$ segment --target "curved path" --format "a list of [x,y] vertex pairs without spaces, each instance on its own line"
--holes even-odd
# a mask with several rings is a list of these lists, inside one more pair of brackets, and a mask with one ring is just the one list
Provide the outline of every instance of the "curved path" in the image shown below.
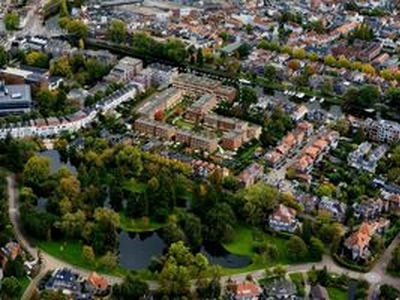
[[[400,278],[396,278],[391,276],[386,273],[386,267],[391,257],[393,250],[400,242],[400,233],[389,246],[371,271],[367,273],[362,273],[349,270],[337,265],[330,256],[324,256],[322,262],[293,265],[286,266],[289,273],[300,272],[307,272],[314,266],[317,268],[327,267],[328,271],[339,274],[344,274],[355,279],[365,279],[371,284],[368,299],[372,299],[372,295],[379,284],[388,284],[394,286],[400,286]],[[34,258],[38,258],[38,249],[29,242],[22,232],[19,215],[18,190],[15,186],[15,177],[12,175],[7,177],[8,189],[9,218],[13,226],[14,233],[16,238],[19,242],[30,254]],[[28,299],[36,287],[36,285],[47,272],[59,268],[71,268],[85,278],[91,273],[91,271],[74,266],[58,259],[44,252],[41,251],[42,267],[39,275],[33,279],[21,299]],[[255,280],[263,278],[265,274],[265,270],[257,270],[255,271],[222,277],[222,285],[230,278],[236,281],[245,281],[247,276],[251,275]],[[120,277],[101,274],[107,279],[110,284],[121,283],[123,279]],[[157,283],[153,281],[148,282],[151,291],[157,289]]]

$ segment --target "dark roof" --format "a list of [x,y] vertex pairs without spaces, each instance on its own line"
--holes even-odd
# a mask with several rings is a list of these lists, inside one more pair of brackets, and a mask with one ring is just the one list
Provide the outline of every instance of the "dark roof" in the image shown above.
[[328,300],[330,299],[328,294],[326,288],[322,286],[319,284],[316,285],[311,287],[310,294],[310,299],[313,300]]

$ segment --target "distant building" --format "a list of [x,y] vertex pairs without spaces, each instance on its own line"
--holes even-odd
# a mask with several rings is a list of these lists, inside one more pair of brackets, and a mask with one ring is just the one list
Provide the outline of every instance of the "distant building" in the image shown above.
[[236,93],[236,89],[232,87],[227,86],[223,86],[221,82],[207,77],[202,77],[187,73],[183,73],[173,79],[172,84],[176,87],[188,91],[202,95],[206,93],[214,94],[219,99],[224,99],[231,102],[235,99]]
[[102,293],[106,291],[107,290],[109,286],[108,282],[104,277],[100,275],[95,272],[92,272],[89,276],[87,280],[89,289],[90,289],[96,294]]
[[117,64],[105,78],[106,81],[110,82],[125,83],[129,81],[135,77],[143,68],[143,63],[141,60],[129,57],[124,57],[124,58],[120,60]]
[[16,85],[5,85],[4,82],[0,82],[0,114],[18,114],[30,112],[32,104],[31,94],[31,90],[29,85],[24,84]]
[[157,63],[152,63],[154,64],[150,64],[147,68],[152,70],[154,71],[153,76],[153,84],[159,86],[168,85],[172,83],[173,79],[179,75],[178,69],[175,67],[173,67]]
[[400,125],[399,123],[386,120],[381,120],[377,121],[369,118],[370,119],[366,119],[363,125],[363,128],[369,138],[373,141],[384,143],[392,143],[400,141]]
[[236,285],[236,292],[234,298],[236,300],[257,300],[262,293],[263,291],[261,287],[257,284],[252,282],[244,282]]
[[361,169],[371,173],[374,173],[380,159],[382,159],[385,155],[389,148],[385,144],[378,147],[373,151],[371,151],[372,146],[369,142],[365,142],[360,144],[358,148],[353,152],[349,153],[347,161],[350,166],[354,168]]

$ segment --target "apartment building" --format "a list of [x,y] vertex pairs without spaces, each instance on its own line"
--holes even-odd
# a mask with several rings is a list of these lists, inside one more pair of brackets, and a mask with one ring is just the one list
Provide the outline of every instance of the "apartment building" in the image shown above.
[[138,112],[141,117],[145,117],[150,119],[154,119],[154,116],[157,111],[163,111],[175,105],[181,101],[183,95],[183,91],[177,88],[171,87],[153,96],[143,105],[138,109]]
[[379,121],[369,118],[365,120],[363,126],[364,130],[367,134],[368,138],[374,141],[382,143],[392,143],[396,142],[400,140],[400,124],[396,122],[385,120],[379,120]]
[[156,121],[144,118],[140,118],[135,121],[134,126],[135,131],[139,132],[140,133],[144,133],[149,135],[154,136],[156,131],[156,126],[157,122]]
[[241,131],[229,131],[224,133],[222,138],[221,141],[221,146],[225,149],[233,150],[237,149],[242,146],[245,140],[245,135],[244,137],[245,132]]
[[187,109],[185,117],[189,120],[194,122],[203,120],[204,116],[214,108],[217,103],[217,99],[215,95],[211,94],[204,94]]
[[178,130],[176,133],[175,137],[175,141],[186,145],[194,149],[201,149],[206,151],[213,152],[217,150],[218,146],[218,139],[213,135],[205,135],[183,130]]
[[173,86],[193,93],[202,94],[210,93],[215,95],[219,99],[224,99],[228,101],[233,101],[236,95],[236,89],[231,87],[223,86],[221,82],[207,77],[203,77],[194,75],[193,74],[183,73],[174,78],[172,81]]
[[209,152],[213,152],[217,150],[218,146],[218,139],[213,135],[199,135],[195,133],[193,133],[191,137],[190,146],[192,148],[197,149],[201,149]]
[[113,82],[122,83],[127,82],[133,79],[139,72],[143,70],[143,63],[141,60],[129,57],[125,57],[118,62],[118,63],[105,78],[106,81]]

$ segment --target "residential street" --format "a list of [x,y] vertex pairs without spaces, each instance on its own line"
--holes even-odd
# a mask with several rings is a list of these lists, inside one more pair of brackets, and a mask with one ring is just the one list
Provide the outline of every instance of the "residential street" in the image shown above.
[[[300,272],[305,272],[309,270],[314,266],[317,268],[327,267],[328,271],[339,274],[344,274],[352,278],[357,279],[361,278],[366,280],[371,284],[370,293],[370,298],[378,284],[387,284],[395,286],[400,286],[400,278],[395,278],[385,273],[386,266],[390,259],[392,252],[400,240],[400,233],[386,250],[379,261],[371,271],[367,273],[361,273],[354,271],[348,270],[335,264],[330,256],[325,256],[321,262],[317,263],[310,263],[286,266],[289,273]],[[33,257],[37,258],[38,249],[28,241],[21,231],[19,216],[19,212],[18,193],[15,187],[15,176],[7,176],[8,188],[8,192],[9,216],[17,239],[21,244]],[[36,285],[47,272],[59,268],[70,268],[86,278],[92,271],[79,268],[57,259],[47,253],[41,252],[43,265],[40,273],[31,283],[23,295],[22,299],[28,299]],[[264,277],[265,269],[235,275],[222,277],[222,284],[225,284],[228,279],[231,278],[236,281],[245,281],[247,275],[252,275],[253,278],[257,280]],[[103,275],[108,280],[110,284],[120,283],[123,279],[115,276]],[[149,281],[150,290],[155,290],[157,287],[157,283],[153,281]]]

